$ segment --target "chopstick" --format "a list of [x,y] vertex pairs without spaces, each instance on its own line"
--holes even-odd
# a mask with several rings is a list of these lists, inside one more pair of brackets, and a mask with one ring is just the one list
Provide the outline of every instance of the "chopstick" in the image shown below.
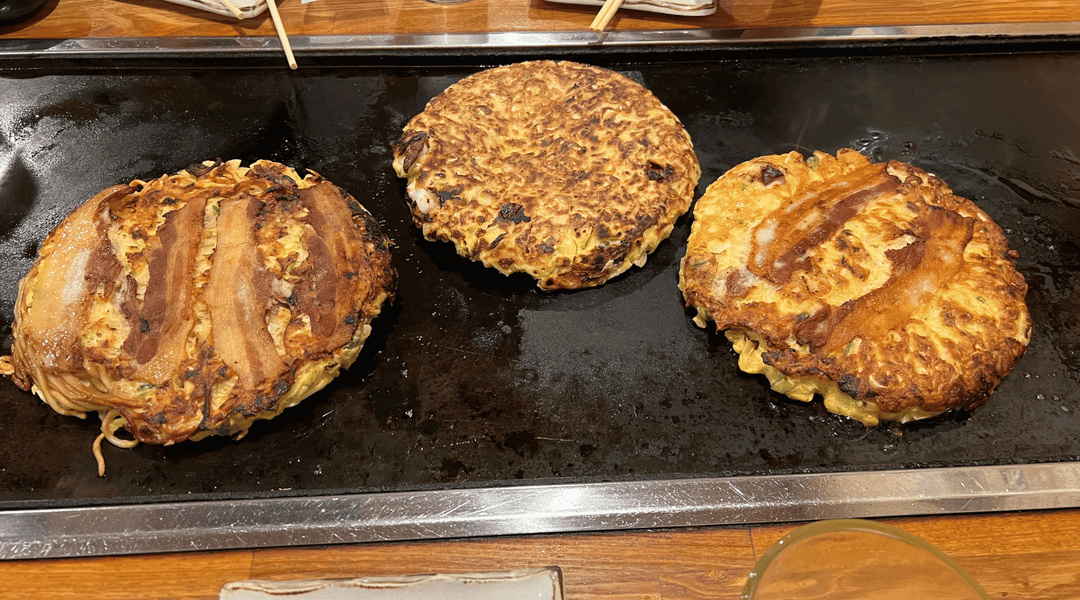
[[297,64],[294,56],[276,5],[275,0],[266,0],[273,22],[290,67],[293,70],[297,69]]
[[229,0],[217,0],[223,7],[231,13],[238,19],[243,19],[244,17],[242,12],[234,3]]
[[590,27],[590,29],[599,33],[604,31],[607,27],[624,0],[606,0],[604,4],[596,16]]

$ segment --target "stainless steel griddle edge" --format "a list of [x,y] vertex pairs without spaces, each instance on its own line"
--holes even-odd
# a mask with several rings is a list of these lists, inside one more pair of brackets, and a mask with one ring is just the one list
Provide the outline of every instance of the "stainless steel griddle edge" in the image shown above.
[[5,560],[418,540],[492,536],[691,527],[860,517],[907,516],[1080,507],[1080,462],[1050,464],[953,468],[577,484],[566,484],[233,501],[176,502],[143,505],[11,511],[0,514],[0,557]]
[[[854,43],[899,41],[1043,38],[1080,35],[1080,22],[1033,22],[1026,23],[843,27],[734,29],[707,29],[589,32],[507,32],[432,34],[289,36],[290,44],[297,55],[340,52],[437,50],[441,51],[518,49],[539,48],[626,48],[694,46],[738,46],[802,43]],[[48,40],[0,40],[0,58],[115,56],[165,56],[179,54],[268,54],[282,52],[276,36],[240,37],[112,38]]]

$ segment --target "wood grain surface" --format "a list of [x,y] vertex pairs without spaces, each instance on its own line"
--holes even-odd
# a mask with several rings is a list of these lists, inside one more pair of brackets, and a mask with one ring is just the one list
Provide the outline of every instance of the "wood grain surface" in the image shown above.
[[[781,537],[796,528],[797,524],[495,538],[142,556],[0,562],[0,599],[33,598],[131,600],[214,599],[225,582],[249,579],[270,580],[496,571],[556,565],[562,568],[566,600],[737,600],[758,558]],[[1080,597],[1080,511],[1036,512],[881,520],[924,538],[951,556],[996,599],[1023,600],[1065,600]]]
[[[724,28],[803,27],[1080,21],[1080,3],[1069,0],[909,0],[902,2],[879,0],[719,0],[717,14],[700,17],[679,17],[628,9],[619,10],[609,28],[627,30]],[[528,31],[586,31],[599,8],[536,0],[471,0],[463,4],[439,5],[420,0],[281,0],[277,3],[288,35],[353,35],[403,33],[452,33]],[[268,12],[250,19],[239,20],[160,0],[48,0],[44,8],[30,19],[0,28],[0,38],[60,39],[92,37],[223,36],[272,36],[276,34]]]
[[[559,535],[140,556],[0,562],[0,598],[213,599],[225,582],[237,580],[372,576],[429,572],[464,572],[558,565],[564,572],[566,598],[576,600],[737,599],[755,562],[768,547],[798,524],[658,531]],[[1080,598],[1080,510],[884,520],[936,544],[978,579],[993,598],[1054,600]],[[626,30],[655,29],[800,27],[915,24],[990,23],[1080,21],[1080,2],[1060,0],[906,0],[720,0],[718,14],[708,17],[672,17],[623,9],[616,16],[611,27]],[[461,5],[437,6],[422,0],[281,0],[280,13],[289,35],[342,35],[506,31],[585,31],[598,9],[533,0],[473,0]],[[89,37],[274,36],[269,14],[241,21],[157,0],[50,0],[42,11],[28,20],[0,28],[0,38],[57,39]]]

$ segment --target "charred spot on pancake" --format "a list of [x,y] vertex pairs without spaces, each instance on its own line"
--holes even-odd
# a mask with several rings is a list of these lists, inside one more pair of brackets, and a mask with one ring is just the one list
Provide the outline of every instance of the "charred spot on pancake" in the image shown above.
[[220,165],[220,160],[212,162],[193,163],[186,168],[187,171],[196,177],[202,177]]
[[804,160],[798,153],[761,157],[734,167],[711,185],[697,204],[679,282],[688,306],[697,309],[696,323],[704,327],[709,319],[733,342],[742,369],[766,375],[774,390],[804,401],[822,395],[828,409],[872,425],[883,420],[905,421],[929,417],[954,408],[973,408],[983,403],[1024,352],[1030,336],[1031,320],[1024,299],[1028,286],[1014,264],[1015,256],[1000,228],[974,203],[957,195],[939,178],[897,160],[874,164],[854,150],[842,150],[834,156],[819,152]]
[[406,141],[405,136],[395,145],[394,152],[403,156],[403,168],[407,171],[411,170],[417,159],[425,150],[428,134],[423,132],[412,134]]
[[449,200],[458,198],[464,188],[460,185],[442,189],[438,191],[438,197],[440,204],[442,204]]
[[841,376],[837,382],[841,391],[853,397],[859,397],[861,389],[859,378],[856,375],[850,374],[846,374]]
[[774,182],[784,178],[784,173],[771,164],[767,164],[761,168],[760,177],[763,185],[767,187]]
[[[524,208],[521,204],[505,203],[500,209],[496,218],[497,221],[508,222],[518,224],[531,221],[531,217],[526,214]],[[500,236],[505,235],[505,231]]]
[[613,71],[571,62],[531,61],[481,71],[459,81],[431,100],[405,127],[394,146],[394,170],[406,180],[406,198],[414,223],[428,240],[453,242],[457,253],[507,274],[523,272],[533,277],[542,290],[573,289],[600,285],[644,260],[670,234],[676,220],[688,210],[701,171],[689,137],[679,120],[644,87]]
[[[662,182],[674,175],[674,167],[670,164],[662,166],[653,162],[651,162],[646,165],[646,175],[648,179],[653,181]],[[642,145],[647,147],[647,143]]]

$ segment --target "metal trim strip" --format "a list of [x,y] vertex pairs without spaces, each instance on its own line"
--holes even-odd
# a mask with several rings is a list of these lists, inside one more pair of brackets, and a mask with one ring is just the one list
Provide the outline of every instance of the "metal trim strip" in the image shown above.
[[[587,32],[500,32],[457,34],[418,34],[289,36],[294,53],[351,53],[410,51],[449,51],[559,48],[563,49],[701,46],[740,46],[800,43],[853,43],[950,39],[1005,39],[1080,36],[1080,22],[1037,22],[1029,23],[890,26],[853,27],[730,29],[705,29]],[[0,58],[115,56],[147,55],[160,57],[176,54],[201,54],[276,53],[282,50],[276,37],[256,36],[252,37],[186,37],[164,38],[142,37],[0,40]]]
[[614,531],[779,522],[1067,508],[1080,507],[1080,462],[1063,463],[711,478],[501,487],[222,501],[199,501],[117,506],[8,511],[0,513],[0,559],[6,560],[377,542],[596,531]]

